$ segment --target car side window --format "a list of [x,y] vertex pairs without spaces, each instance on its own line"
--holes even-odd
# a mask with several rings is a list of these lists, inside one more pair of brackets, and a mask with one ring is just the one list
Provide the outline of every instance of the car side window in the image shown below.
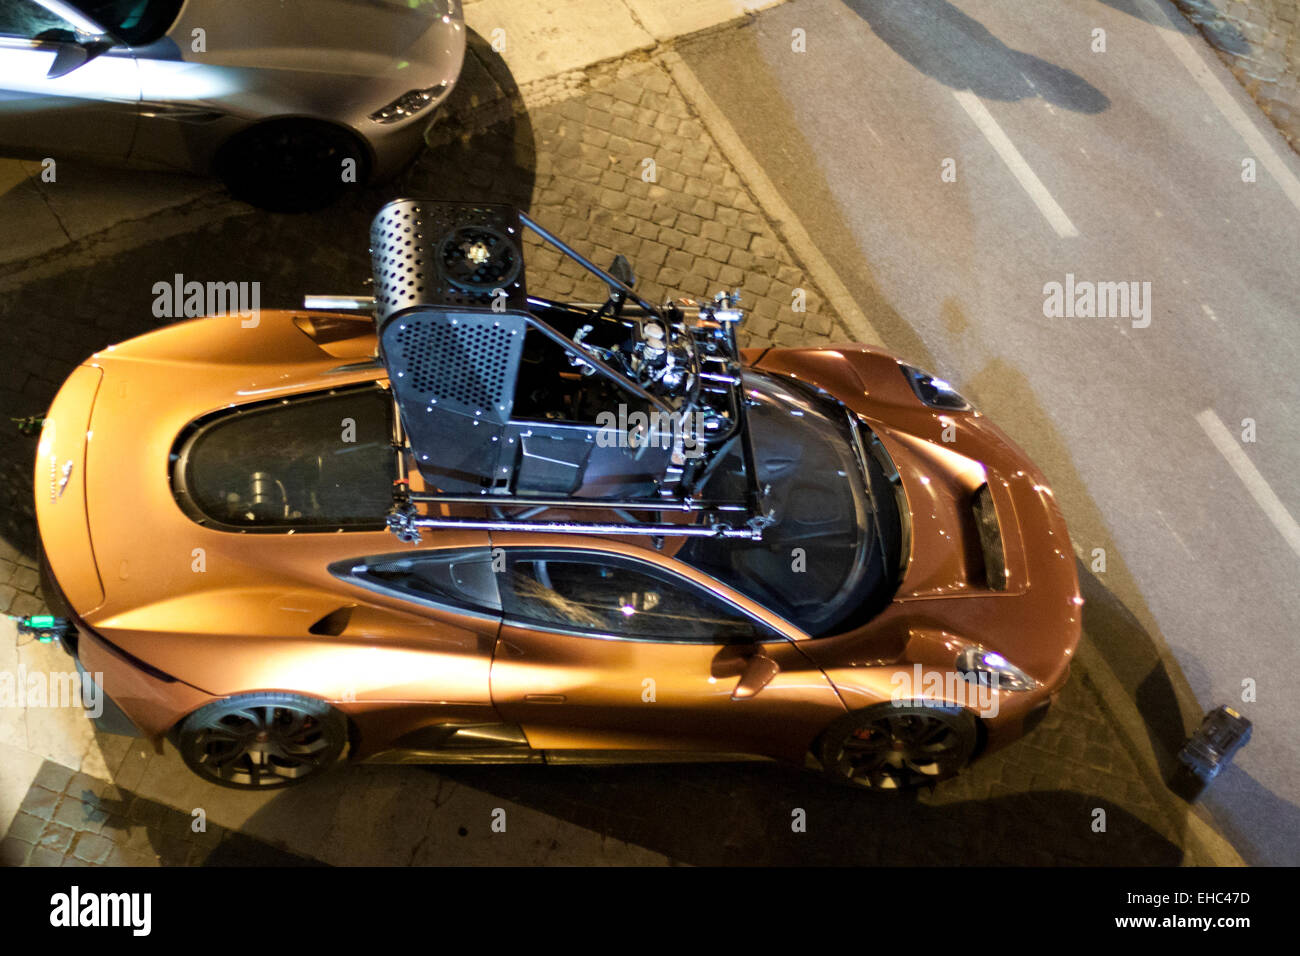
[[600,555],[525,552],[509,556],[500,589],[505,616],[521,624],[656,641],[719,644],[746,643],[766,638],[750,618],[721,599],[711,596],[685,579],[672,580],[672,575]]
[[4,36],[31,39],[49,30],[68,30],[71,26],[60,17],[31,0],[0,0],[0,36]]
[[491,555],[486,549],[457,549],[453,551],[397,554],[339,562],[329,568],[337,576],[371,589],[394,594],[421,602],[484,614],[498,615],[501,609]]

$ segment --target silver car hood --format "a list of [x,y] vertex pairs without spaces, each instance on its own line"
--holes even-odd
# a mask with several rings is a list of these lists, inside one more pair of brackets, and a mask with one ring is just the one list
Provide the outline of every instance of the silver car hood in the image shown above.
[[[231,0],[187,0],[168,34],[186,61],[233,67],[251,67],[383,78],[397,70],[434,66],[438,50],[425,42],[427,31],[459,21],[459,4],[452,0],[254,0],[248,3]],[[193,52],[194,30],[205,31],[206,52]]]
[[[351,116],[354,123],[407,91],[456,82],[465,52],[465,29],[457,0],[187,0],[165,39],[148,47],[149,59],[142,62],[142,98],[146,103],[177,100],[218,105],[226,111],[260,116],[293,113]],[[195,51],[196,37],[201,37],[205,50]],[[159,46],[168,50],[159,57]]]

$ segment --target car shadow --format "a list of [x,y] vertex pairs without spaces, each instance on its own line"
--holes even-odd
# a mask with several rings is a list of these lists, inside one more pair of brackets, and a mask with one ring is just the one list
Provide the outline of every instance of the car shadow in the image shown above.
[[[836,785],[809,771],[768,763],[613,766],[343,767],[303,787],[257,796],[201,784],[171,753],[145,790],[115,773],[111,782],[75,777],[56,823],[100,834],[117,848],[104,864],[175,866],[428,865],[642,862],[709,866],[922,865],[1101,865],[1110,866],[1179,865],[1183,851],[1128,808],[1094,791],[1050,789],[962,798],[998,785],[996,767],[972,786],[951,782],[931,792],[877,793]],[[495,819],[505,820],[511,840],[495,834]],[[581,828],[596,837],[556,828],[556,820]],[[607,849],[605,841],[618,841],[630,847]],[[133,741],[132,751],[147,751],[144,741]],[[156,793],[160,786],[172,793],[164,801]],[[236,830],[216,821],[240,820]]]
[[[1185,862],[1185,854],[1166,827],[1156,828],[1105,773],[1042,774],[1024,748],[1049,743],[1050,721],[1023,742],[979,761],[958,778],[927,791],[881,793],[840,786],[812,772],[774,763],[720,763],[607,766],[343,766],[302,787],[258,795],[212,787],[192,775],[171,747],[158,757],[144,741],[95,734],[101,750],[116,768],[107,783],[78,775],[66,792],[78,802],[60,810],[60,824],[101,834],[118,846],[108,865],[209,866],[418,865],[655,862],[700,865],[999,865],[1172,866]],[[497,833],[493,822],[505,812],[510,840]],[[581,828],[597,838],[556,828],[556,820]],[[239,821],[235,830],[217,821]]]
[[1076,564],[1084,601],[1084,627],[1089,640],[1102,656],[1140,713],[1163,779],[1171,781],[1178,767],[1176,755],[1192,728],[1190,714],[1185,716],[1167,666],[1160,656],[1150,635],[1121,599],[1109,590],[1081,559]]
[[1041,97],[1052,105],[1083,113],[1100,113],[1109,107],[1111,101],[1097,88],[1077,74],[1032,55],[1011,48],[971,16],[945,0],[844,0],[847,7],[868,23],[875,34],[916,69],[955,90],[970,90],[982,98],[1003,101],[1016,101]]
[[[695,764],[611,767],[498,767],[436,768],[436,774],[600,833],[662,853],[672,861],[693,865],[1178,865],[1182,851],[1122,806],[1094,794],[1056,789],[954,801],[938,800],[944,786],[933,793],[876,793],[839,786],[811,773],[773,764]],[[1105,811],[1105,832],[1093,831],[1098,809]]]

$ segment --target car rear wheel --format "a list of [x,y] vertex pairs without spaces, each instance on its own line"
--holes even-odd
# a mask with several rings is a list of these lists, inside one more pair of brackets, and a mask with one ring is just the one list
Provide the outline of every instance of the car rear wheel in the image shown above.
[[235,696],[202,707],[180,723],[175,741],[188,767],[210,782],[231,788],[265,790],[300,783],[323,772],[337,760],[347,739],[347,723],[345,717],[323,701],[294,694],[262,693]]
[[354,136],[343,129],[312,120],[291,119],[266,122],[237,134],[218,152],[216,170],[234,196],[260,208],[280,212],[305,212],[325,207],[336,200],[348,184],[344,179],[345,161],[351,160],[355,175],[351,182],[364,185],[368,173],[366,151]]
[[904,789],[931,784],[956,774],[969,762],[979,740],[975,717],[963,708],[914,704],[897,705],[890,701],[847,715],[828,728],[819,742],[818,755],[825,770],[837,782],[872,789]]

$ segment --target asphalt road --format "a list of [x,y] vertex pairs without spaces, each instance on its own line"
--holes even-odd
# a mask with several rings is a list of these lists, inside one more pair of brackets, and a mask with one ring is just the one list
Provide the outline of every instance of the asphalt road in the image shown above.
[[[890,346],[950,378],[1044,466],[1069,520],[1086,593],[1086,636],[1137,702],[1153,747],[1167,769],[1181,740],[1208,707],[1229,703],[1254,721],[1253,739],[1201,799],[1250,862],[1300,864],[1300,708],[1290,682],[1299,665],[1300,551],[1275,505],[1300,515],[1300,382],[1300,277],[1300,162],[1226,69],[1171,6],[1155,0],[1076,0],[1044,6],[995,0],[793,0],[740,29],[687,45],[681,53]],[[1150,316],[1050,317],[1044,313],[1046,283],[1068,280],[1149,283]],[[1106,30],[1106,52],[1091,50],[1095,28]],[[1255,159],[1256,182],[1243,182],[1243,159]],[[1240,441],[1246,418],[1255,421],[1256,442]],[[1257,700],[1243,701],[1243,681],[1254,681]],[[946,159],[954,160],[955,183],[942,179]]]

